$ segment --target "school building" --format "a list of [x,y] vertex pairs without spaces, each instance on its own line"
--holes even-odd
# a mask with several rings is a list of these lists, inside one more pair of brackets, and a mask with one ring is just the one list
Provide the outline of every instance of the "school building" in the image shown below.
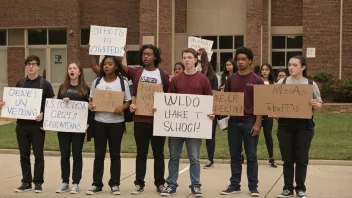
[[163,61],[161,67],[171,73],[174,63],[181,60],[181,50],[187,47],[188,36],[195,36],[214,41],[213,50],[212,65],[219,74],[223,69],[226,60],[233,57],[236,48],[244,45],[251,48],[255,52],[254,65],[270,62],[275,68],[285,68],[290,57],[299,54],[308,56],[308,67],[310,73],[321,71],[329,71],[337,78],[346,78],[352,74],[352,1],[348,0],[197,0],[33,0],[29,1],[17,0],[1,0],[0,5],[0,90],[5,86],[14,86],[17,80],[25,76],[24,60],[27,55],[34,54],[41,58],[41,70],[47,69],[47,79],[56,87],[64,80],[68,63],[75,62],[82,64],[85,68],[86,79],[90,84],[94,77],[88,66],[88,56],[86,48],[89,41],[89,29],[90,25],[122,27],[128,28],[127,42],[128,46],[128,64],[138,64],[136,56],[141,45],[145,43],[151,43],[161,48]]

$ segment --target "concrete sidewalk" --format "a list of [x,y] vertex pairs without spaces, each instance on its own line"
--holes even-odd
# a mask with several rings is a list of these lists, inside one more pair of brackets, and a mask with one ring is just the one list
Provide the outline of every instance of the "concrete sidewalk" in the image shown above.
[[[43,193],[37,195],[33,192],[19,193],[15,193],[14,189],[20,185],[20,181],[22,177],[18,155],[10,154],[0,154],[0,197],[59,197],[61,198],[66,196],[75,197],[86,197],[85,192],[92,184],[93,158],[84,158],[83,177],[80,186],[80,194],[72,195],[67,193],[61,194],[56,194],[55,190],[61,184],[60,157],[45,156],[45,182],[43,186]],[[346,198],[351,197],[348,190],[352,182],[352,167],[348,166],[325,166],[309,165],[307,180],[307,193],[310,198]],[[217,197],[250,197],[247,187],[246,166],[243,166],[242,185],[242,194],[224,196],[220,194],[221,190],[225,189],[229,182],[230,172],[230,168],[229,164],[216,164],[213,168],[205,170],[201,169],[201,180],[204,197],[216,198]],[[135,159],[122,158],[122,164],[121,183],[120,188],[122,195],[119,197],[143,197],[147,198],[161,197],[156,192],[153,183],[153,160],[148,160],[145,192],[137,196],[129,194],[134,189],[135,167]],[[259,165],[259,190],[262,197],[276,197],[282,190],[283,181],[282,174],[282,167],[276,168],[271,168],[267,165]],[[190,190],[188,187],[190,183],[189,174],[189,164],[185,163],[180,163],[180,172],[178,181],[179,185],[175,198],[181,198],[190,197]],[[107,184],[109,179],[110,161],[107,157],[105,163],[104,184],[105,182],[104,192],[92,197],[113,197]],[[166,177],[168,172],[166,166]]]

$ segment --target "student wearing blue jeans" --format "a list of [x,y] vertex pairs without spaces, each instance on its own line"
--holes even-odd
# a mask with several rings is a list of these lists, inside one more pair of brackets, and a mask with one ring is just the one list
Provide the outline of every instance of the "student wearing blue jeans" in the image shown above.
[[249,67],[253,61],[253,53],[250,49],[243,47],[236,49],[236,54],[235,59],[239,67],[239,71],[233,74],[227,80],[225,87],[225,92],[244,92],[244,116],[231,116],[228,125],[228,141],[231,158],[231,172],[230,185],[220,193],[223,195],[227,195],[239,193],[241,192],[240,184],[241,180],[242,168],[241,162],[242,142],[244,142],[244,148],[247,159],[247,167],[248,187],[252,197],[259,197],[260,195],[258,189],[258,174],[257,149],[258,139],[260,132],[262,116],[253,114],[254,106],[254,84],[264,84],[263,80],[257,75],[250,71]]

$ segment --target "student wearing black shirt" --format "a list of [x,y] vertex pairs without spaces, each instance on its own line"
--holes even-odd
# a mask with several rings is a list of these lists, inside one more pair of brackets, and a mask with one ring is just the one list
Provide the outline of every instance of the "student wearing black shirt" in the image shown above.
[[[44,182],[43,175],[44,177],[44,153],[43,153],[45,137],[45,132],[42,127],[44,115],[43,115],[45,104],[46,98],[53,98],[54,96],[53,90],[51,84],[40,76],[38,74],[40,67],[40,60],[38,56],[31,55],[26,58],[25,63],[25,67],[28,75],[23,79],[19,80],[16,85],[16,87],[43,89],[42,96],[41,113],[37,115],[35,120],[29,120],[17,119],[16,132],[18,146],[20,153],[20,159],[22,171],[22,184],[14,192],[23,192],[32,190],[32,181],[35,185],[35,192],[38,193],[42,192],[42,185]],[[32,147],[35,159],[34,170],[34,178],[32,178],[30,157],[31,147]],[[0,102],[0,109],[4,105],[6,101]]]
[[[71,194],[75,194],[79,192],[79,186],[78,186],[82,176],[82,169],[83,165],[82,154],[82,150],[84,142],[85,137],[85,133],[58,132],[58,137],[61,155],[61,170],[62,184],[57,188],[56,193],[62,193],[70,191],[69,181],[70,171],[70,151],[72,145],[73,163],[72,178],[72,182],[73,186],[71,190]],[[65,81],[60,86],[57,99],[63,99],[63,101],[68,102],[71,100],[76,101],[81,101],[88,102],[90,90],[86,83],[84,79],[83,70],[82,66],[78,66],[74,63],[69,65],[67,75]]]

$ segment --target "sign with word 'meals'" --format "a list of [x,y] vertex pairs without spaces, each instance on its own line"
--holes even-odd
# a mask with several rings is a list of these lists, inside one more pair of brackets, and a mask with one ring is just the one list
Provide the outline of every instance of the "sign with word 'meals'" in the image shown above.
[[45,130],[49,130],[63,132],[68,132],[85,133],[87,127],[88,111],[88,102],[76,101],[64,102],[63,100],[55,99],[46,99],[44,118],[43,127]]
[[272,85],[254,85],[254,115],[274,115],[280,118],[299,118],[312,119],[312,106],[308,103],[313,97],[313,89],[312,85],[292,84],[276,84]]
[[207,139],[211,139],[212,135],[212,121],[207,115],[212,113],[212,105],[208,105],[213,103],[213,96],[196,95],[186,94],[160,93],[154,93],[154,106],[157,110],[154,114],[154,120],[153,135],[156,136],[179,137]]
[[214,102],[213,103],[213,108],[215,115],[234,116],[243,116],[244,114],[244,93],[242,92],[227,92],[213,91]]
[[41,105],[42,99],[42,89],[20,88],[5,87],[3,93],[3,100],[5,103],[1,111],[1,117],[21,119],[31,120],[35,120],[35,117],[40,114]]
[[195,37],[190,36],[189,38],[188,36],[188,47],[191,48],[195,49],[196,51],[201,48],[204,48],[206,50],[209,62],[210,60],[211,62],[211,58],[213,53],[212,48],[214,41],[203,39]]
[[127,32],[127,28],[110,27],[102,26],[98,26],[92,25],[90,28],[90,38],[89,45],[90,43],[89,54],[92,55],[104,55],[119,56],[123,56],[124,54],[124,47],[126,43]]
[[138,85],[137,95],[136,100],[136,107],[137,107],[136,111],[136,115],[142,115],[149,116],[153,116],[152,108],[154,107],[154,93],[157,92],[163,92],[163,89],[162,84],[158,84],[141,82]]
[[113,91],[107,90],[101,90],[95,89],[93,92],[93,99],[92,103],[96,106],[95,107],[94,111],[107,112],[114,112],[117,106],[118,107],[123,105],[124,97],[124,92]]

